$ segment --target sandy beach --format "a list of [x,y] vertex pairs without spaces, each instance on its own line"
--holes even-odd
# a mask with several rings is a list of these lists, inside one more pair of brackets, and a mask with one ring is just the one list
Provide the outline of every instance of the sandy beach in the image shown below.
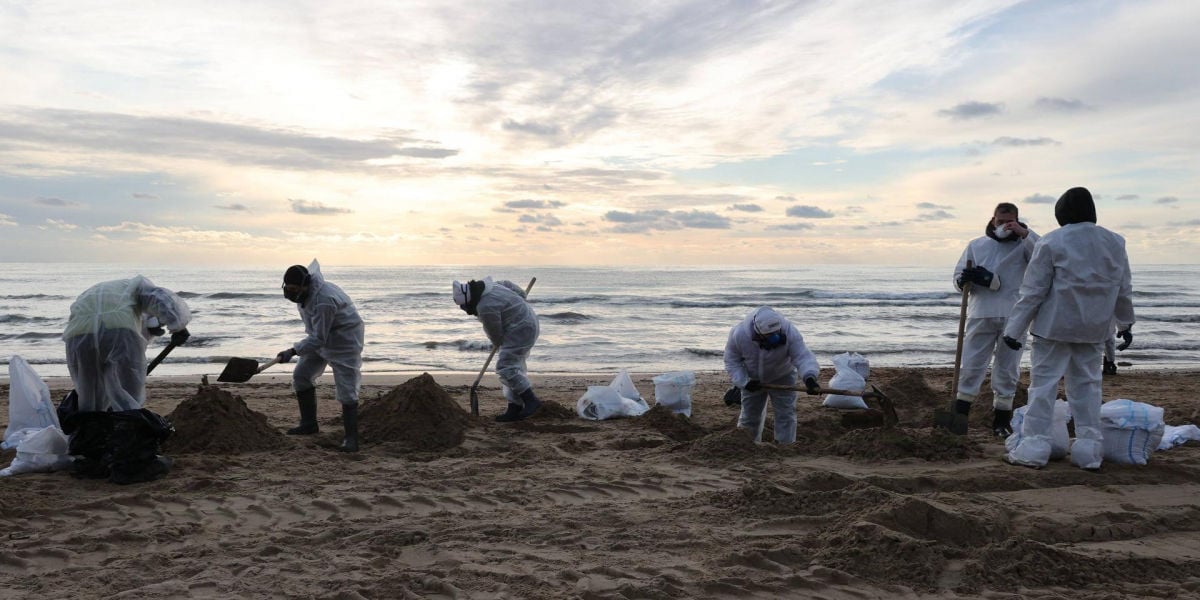
[[[1099,473],[1084,472],[1061,460],[1038,472],[1002,464],[1003,444],[987,432],[991,410],[975,410],[971,433],[963,439],[931,430],[932,412],[949,398],[950,369],[876,368],[869,381],[895,401],[901,424],[896,430],[850,429],[815,397],[799,396],[799,442],[787,448],[755,443],[734,431],[737,411],[721,402],[728,380],[719,372],[698,373],[691,420],[658,409],[638,418],[593,422],[574,417],[573,407],[588,385],[606,385],[615,373],[533,376],[547,408],[528,421],[503,426],[490,420],[504,405],[496,379],[490,373],[481,390],[482,418],[472,419],[466,411],[471,374],[367,376],[362,393],[363,451],[339,454],[340,416],[328,374],[319,386],[321,434],[302,438],[281,435],[298,417],[286,376],[260,376],[248,383],[201,387],[199,377],[150,378],[147,407],[173,418],[177,431],[164,447],[175,468],[159,481],[127,486],[73,478],[68,473],[26,474],[0,480],[0,597],[81,598],[812,598],[1200,598],[1200,443],[1160,452],[1144,468],[1106,463]],[[1105,399],[1128,398],[1163,406],[1168,424],[1200,423],[1200,372],[1124,369],[1104,382]],[[653,398],[652,373],[633,376],[642,395]],[[55,400],[70,388],[68,379],[48,381]],[[7,422],[8,385],[0,384],[0,413]]]

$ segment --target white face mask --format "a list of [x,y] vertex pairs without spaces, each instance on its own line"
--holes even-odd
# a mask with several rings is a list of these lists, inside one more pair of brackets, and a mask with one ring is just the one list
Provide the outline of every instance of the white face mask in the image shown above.
[[1012,233],[1006,229],[1004,225],[999,225],[994,230],[994,235],[999,239],[1005,239]]

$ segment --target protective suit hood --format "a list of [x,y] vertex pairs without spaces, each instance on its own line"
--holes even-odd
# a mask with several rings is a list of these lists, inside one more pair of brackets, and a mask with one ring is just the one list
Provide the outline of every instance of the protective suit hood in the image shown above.
[[1097,223],[1095,205],[1091,194],[1086,188],[1076,187],[1068,190],[1060,197],[1055,206],[1055,216],[1060,226],[1084,222]]

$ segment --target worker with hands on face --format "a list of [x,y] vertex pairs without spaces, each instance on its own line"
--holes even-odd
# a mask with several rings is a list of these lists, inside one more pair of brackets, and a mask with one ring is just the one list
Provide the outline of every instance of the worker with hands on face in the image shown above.
[[774,413],[774,439],[779,444],[795,443],[797,421],[795,411],[796,392],[792,390],[764,389],[764,385],[795,387],[798,377],[803,381],[809,396],[821,393],[817,381],[819,365],[797,328],[772,308],[764,306],[756,309],[730,331],[724,353],[725,368],[735,386],[741,389],[741,410],[737,427],[753,430],[755,441],[760,441],[765,419],[768,396]]
[[332,367],[335,385],[335,396],[342,406],[344,437],[340,450],[355,453],[359,448],[358,427],[358,395],[361,382],[362,355],[365,331],[364,323],[350,297],[339,287],[323,278],[318,261],[314,259],[307,268],[295,264],[285,272],[282,288],[285,298],[296,304],[305,328],[306,337],[277,355],[279,362],[286,363],[296,356],[300,357],[293,373],[293,386],[298,402],[301,418],[298,426],[287,431],[291,435],[309,435],[318,433],[316,382],[327,366]]
[[1122,350],[1132,342],[1131,328],[1135,320],[1132,298],[1131,273],[1123,237],[1097,225],[1096,209],[1089,190],[1079,187],[1067,190],[1056,203],[1055,216],[1061,227],[1045,235],[1035,248],[1020,291],[1020,297],[1008,319],[1003,340],[1010,348],[1019,349],[1026,330],[1032,335],[1029,404],[1022,426],[1022,440],[1005,458],[1009,463],[1039,468],[1048,463],[1051,447],[1051,428],[1059,381],[1065,379],[1066,394],[1074,422],[1075,440],[1070,449],[1072,464],[1091,471],[1102,465],[1103,449],[1100,416],[1102,397],[1102,357],[1104,341],[1112,336],[1114,325],[1123,341]]
[[995,209],[985,228],[984,235],[976,238],[969,243],[956,265],[953,279],[957,289],[961,290],[969,283],[968,309],[964,332],[961,365],[954,411],[964,416],[969,414],[990,365],[993,396],[993,433],[998,436],[1006,436],[1012,433],[1010,422],[1020,372],[1021,350],[1010,349],[1001,340],[1007,318],[1016,302],[1024,274],[1039,236],[1018,220],[1018,208],[1012,203],[1000,203]]
[[174,292],[155,285],[147,278],[139,275],[132,278],[99,283],[85,290],[71,305],[69,319],[63,334],[68,367],[78,398],[78,411],[85,412],[123,411],[141,409],[145,403],[146,351],[148,339],[166,332],[161,328],[164,324],[171,332],[171,343],[176,346],[184,344],[190,335],[186,327],[192,316],[186,303]]

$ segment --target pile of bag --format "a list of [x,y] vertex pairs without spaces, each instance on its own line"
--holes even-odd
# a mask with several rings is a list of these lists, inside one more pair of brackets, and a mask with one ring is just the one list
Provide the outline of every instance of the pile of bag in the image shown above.
[[[636,388],[627,370],[622,369],[608,386],[589,386],[587,390],[577,401],[576,412],[582,418],[590,420],[602,420],[620,417],[634,417],[639,416],[650,410],[650,406]],[[661,405],[675,413],[680,413],[691,416],[691,390],[695,382],[694,374],[690,372],[672,372],[654,377],[656,405]]]
[[[1146,465],[1154,451],[1158,449],[1166,428],[1164,421],[1164,410],[1160,407],[1127,399],[1117,399],[1102,404],[1100,413],[1103,455],[1103,460],[1119,464]],[[1051,434],[1051,459],[1061,459],[1067,456],[1071,442],[1068,432],[1068,423],[1072,418],[1068,402],[1056,399]],[[1006,449],[1012,454],[1023,438],[1022,426],[1028,406],[1022,406],[1014,411],[1011,422],[1014,432],[1005,441]]]
[[72,460],[68,452],[68,440],[61,427],[47,385],[21,356],[13,356],[9,363],[10,388],[9,407],[9,420],[0,449],[16,449],[16,455],[10,465],[0,471],[0,477],[32,472],[47,472],[65,469],[71,466]]

